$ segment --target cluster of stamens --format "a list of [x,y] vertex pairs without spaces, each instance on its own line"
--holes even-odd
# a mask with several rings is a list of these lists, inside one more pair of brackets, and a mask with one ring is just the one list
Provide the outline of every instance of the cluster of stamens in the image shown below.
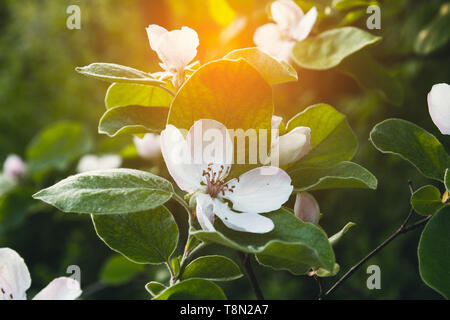
[[231,168],[229,166],[226,168],[222,165],[220,166],[220,170],[217,172],[212,169],[213,163],[209,163],[207,169],[203,171],[202,175],[205,179],[205,181],[207,188],[207,192],[211,197],[215,197],[219,194],[225,195],[226,190],[233,193],[235,186],[230,186],[224,181],[230,172]]

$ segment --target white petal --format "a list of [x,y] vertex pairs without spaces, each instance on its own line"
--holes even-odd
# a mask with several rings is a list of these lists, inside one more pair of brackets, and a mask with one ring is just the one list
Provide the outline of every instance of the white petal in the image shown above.
[[173,125],[167,125],[165,130],[161,131],[161,151],[168,170],[170,174],[180,188],[181,189],[187,192],[193,192],[203,187],[200,183],[203,177],[202,174],[203,170],[201,164],[194,164],[186,141],[182,133]]
[[315,198],[310,194],[306,192],[302,192],[297,194],[295,203],[294,208],[295,215],[300,219],[305,222],[310,222],[317,225],[319,221],[320,217],[320,209],[318,204]]
[[102,156],[90,155],[84,155],[79,161],[77,167],[77,172],[81,173],[90,171],[108,169],[117,168],[121,166],[122,162],[122,158],[117,155],[106,155]]
[[10,299],[22,300],[26,300],[26,292],[31,284],[31,278],[27,267],[22,257],[15,251],[9,248],[0,248],[0,300],[12,300]]
[[199,39],[197,34],[193,29],[183,26],[181,30],[174,30],[162,35],[158,44],[156,51],[159,57],[164,64],[167,71],[176,72],[182,71],[194,59],[197,54],[197,48],[199,44]]
[[298,41],[301,41],[305,39],[310,33],[316,21],[318,14],[317,10],[314,6],[308,12],[301,20],[293,30],[291,36]]
[[205,194],[199,194],[196,199],[197,203],[196,208],[196,213],[197,219],[199,223],[203,230],[208,231],[216,231],[213,225],[214,221],[214,204],[213,200],[209,195]]
[[3,165],[3,172],[5,176],[9,179],[13,180],[17,180],[25,173],[26,167],[26,166],[22,159],[18,156],[14,154],[10,154],[6,159]]
[[227,203],[222,202],[221,200],[216,198],[214,201],[214,212],[222,221],[227,227],[234,230],[239,231],[254,233],[266,233],[272,231],[274,227],[273,221],[270,219],[256,213],[238,213],[233,211],[229,208]]
[[214,171],[219,171],[223,166],[222,170],[228,170],[232,163],[233,159],[233,144],[227,128],[221,123],[217,121],[209,119],[201,119],[196,121],[187,134],[187,144],[196,164],[202,164],[203,168],[206,170],[209,164],[213,164]]
[[258,48],[270,55],[278,59],[289,61],[291,54],[293,46],[295,45],[295,41],[291,41],[287,39],[283,39],[283,35],[281,30],[279,26],[273,23],[269,23],[257,28],[254,35],[253,39]]
[[151,45],[152,50],[156,51],[158,47],[159,42],[161,39],[162,35],[169,33],[166,29],[160,26],[153,24],[149,25],[146,29],[149,41],[150,47]]
[[233,192],[227,191],[223,198],[230,200],[233,204],[233,209],[244,212],[261,213],[269,212],[279,209],[289,198],[293,189],[289,175],[280,168],[272,167],[259,167],[251,170],[245,173],[238,178],[228,181],[228,187],[233,188]]
[[133,137],[133,141],[136,147],[138,154],[143,158],[149,160],[156,158],[161,154],[160,141],[160,136],[156,134],[150,133],[146,133],[142,139],[136,136]]
[[79,282],[71,278],[67,277],[60,277],[55,279],[51,282],[32,299],[35,300],[74,300],[80,296],[82,292],[80,288]]
[[310,144],[311,132],[310,128],[306,127],[297,127],[287,133],[279,137],[278,142],[272,145],[272,151],[275,156],[277,153],[274,149],[278,146],[279,165],[283,165],[288,164],[296,161],[300,159],[309,152],[310,148]]
[[433,86],[431,90],[428,95],[428,103],[429,111],[431,118],[442,134],[450,135],[450,86],[446,83],[441,83]]
[[296,26],[303,16],[303,12],[300,7],[296,5],[294,1],[288,0],[280,0],[272,3],[271,6],[271,14],[274,21],[284,30],[288,30]]

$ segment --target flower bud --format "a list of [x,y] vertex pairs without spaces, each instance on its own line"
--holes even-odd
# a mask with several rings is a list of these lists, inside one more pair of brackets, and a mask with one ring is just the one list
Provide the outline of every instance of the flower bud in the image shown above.
[[10,154],[6,159],[3,166],[3,172],[4,176],[11,180],[16,181],[20,179],[23,174],[24,174],[26,169],[26,165],[20,157],[14,154]]
[[317,225],[319,221],[320,215],[320,209],[318,204],[314,197],[310,194],[306,192],[297,193],[296,200],[294,207],[294,211],[296,216],[300,219],[305,222],[310,222]]

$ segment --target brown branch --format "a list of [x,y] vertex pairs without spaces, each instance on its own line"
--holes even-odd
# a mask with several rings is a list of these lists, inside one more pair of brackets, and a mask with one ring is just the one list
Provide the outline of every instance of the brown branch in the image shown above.
[[239,251],[237,251],[237,254],[245,270],[250,283],[253,290],[256,296],[257,300],[264,300],[264,297],[255,275],[251,266],[250,256],[249,255]]

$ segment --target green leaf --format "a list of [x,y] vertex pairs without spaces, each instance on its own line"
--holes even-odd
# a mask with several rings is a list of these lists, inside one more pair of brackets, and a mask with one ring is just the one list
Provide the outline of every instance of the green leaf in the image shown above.
[[332,246],[336,245],[341,239],[346,232],[347,234],[348,230],[349,230],[356,225],[355,223],[351,222],[350,222],[346,224],[340,231],[329,238],[329,241]]
[[167,289],[165,288],[167,287],[160,283],[155,281],[151,281],[145,285],[146,290],[154,297],[156,296],[164,290]]
[[335,165],[343,161],[351,160],[356,152],[358,144],[358,142],[344,115],[336,110],[331,106],[326,104],[317,104],[307,108],[302,112],[293,117],[287,124],[287,131],[290,131],[299,126],[305,126],[311,128],[311,148],[308,154],[304,156],[301,160],[292,165],[294,168],[319,166],[328,167]]
[[147,107],[134,105],[132,106],[120,106],[109,109],[105,112],[100,120],[98,129],[99,133],[108,135],[108,136],[113,137],[122,134],[144,133],[148,132],[159,133],[164,129],[167,121],[168,108],[164,107]]
[[330,277],[335,276],[338,272],[339,274],[340,269],[340,265],[336,263],[335,264],[333,270],[331,271],[326,270],[322,268],[320,268],[317,270],[315,272],[318,277]]
[[248,62],[242,60],[219,60],[208,63],[197,70],[181,87],[173,101],[169,114],[168,123],[180,129],[190,129],[194,122],[200,119],[213,119],[222,123],[229,129],[270,129],[273,109],[272,96],[272,89],[262,77]]
[[263,52],[257,48],[247,48],[243,49],[239,49],[232,51],[225,56],[224,59],[238,59],[242,58],[248,62],[253,67],[260,72],[264,79],[271,85],[288,82],[294,82],[298,80],[298,76],[296,70],[291,65],[284,61],[280,61]]
[[86,132],[80,124],[72,122],[63,122],[46,128],[37,135],[33,139],[27,148],[26,153],[28,169],[34,174],[45,173],[50,170],[54,169],[62,171],[67,169],[72,162],[82,155],[90,151],[93,145],[92,139]]
[[159,85],[165,83],[157,79],[152,76],[146,72],[129,67],[111,63],[93,63],[89,65],[82,67],[78,67],[74,70],[86,76],[109,82],[134,83]]
[[448,31],[450,27],[450,2],[445,2],[447,3],[442,4],[439,11],[436,16],[432,19],[430,23],[421,30],[417,35],[414,45],[414,51],[419,54],[426,55],[432,53],[437,50],[442,48],[449,43],[450,39],[450,34]]
[[71,176],[50,187],[37,192],[33,197],[54,206],[64,212],[69,212],[95,214],[118,214],[136,212],[152,209],[158,207],[168,201],[173,196],[173,187],[169,181],[147,172],[130,169],[109,169],[105,170],[93,171]]
[[101,272],[100,276],[100,280],[104,283],[111,285],[119,285],[127,283],[129,281],[144,270],[144,265],[134,263],[124,257],[120,255],[112,255],[103,266]]
[[98,236],[113,250],[119,252],[132,261],[139,263],[159,264],[167,262],[177,246],[179,234],[177,225],[172,215],[163,205],[154,209],[148,211],[114,215],[92,216],[94,226]]
[[15,186],[17,184],[5,176],[0,171],[0,196],[1,196],[7,193],[13,189]]
[[347,162],[342,162],[335,166],[327,168],[305,168],[290,170],[288,172],[292,179],[292,183],[295,191],[305,191],[340,188],[368,188],[373,190],[377,188],[377,180],[375,176],[366,169],[355,163],[345,161]]
[[370,6],[371,5],[376,5],[380,6],[378,2],[373,0],[333,0],[332,4],[337,10],[342,11],[348,10],[351,9],[358,7],[362,7],[366,8]]
[[445,172],[444,179],[445,186],[447,191],[450,192],[450,170],[448,167]]
[[420,188],[414,192],[411,198],[411,203],[415,211],[420,214],[425,216],[434,214],[441,209],[444,205],[442,202],[440,190],[435,187],[431,185],[427,185]]
[[282,208],[276,211],[263,215],[273,220],[275,227],[271,232],[263,234],[255,234],[235,231],[226,227],[219,221],[215,222],[216,232],[211,232],[200,230],[191,230],[192,234],[202,241],[217,243],[243,252],[256,254],[259,263],[273,268],[277,270],[287,270],[294,274],[304,274],[312,267],[322,267],[328,270],[332,270],[334,265],[334,253],[326,235],[320,228],[310,223],[305,223],[298,219],[287,209]]
[[106,108],[109,109],[120,106],[127,106],[136,105],[148,107],[169,107],[172,101],[172,96],[166,91],[158,87],[138,84],[126,83],[112,83],[107,91],[105,101]]
[[153,298],[153,300],[226,300],[226,297],[221,288],[214,283],[210,281],[202,279],[189,279],[178,283],[168,288],[160,293],[160,294]]
[[360,52],[346,59],[338,66],[338,70],[347,75],[355,79],[362,89],[373,89],[381,93],[382,97],[386,100],[397,106],[403,104],[404,94],[403,88],[398,80],[392,76],[390,71],[385,68],[368,54],[365,52]]
[[426,177],[440,181],[442,182],[446,168],[450,167],[450,157],[446,152],[441,143],[432,135],[425,130],[410,122],[399,119],[388,119],[376,125],[372,130],[370,134],[370,139],[372,143],[380,152],[385,153],[394,154],[410,162]]
[[326,31],[315,37],[308,38],[296,44],[293,50],[293,60],[301,67],[308,69],[312,69],[321,70],[333,68],[340,64],[342,60],[367,46],[374,44],[382,40],[380,38],[360,29],[353,27],[343,27]]
[[23,188],[15,188],[6,193],[0,196],[0,233],[10,230],[17,227],[25,221],[29,208],[32,204],[33,201],[30,196],[30,190]]
[[235,262],[228,258],[223,256],[213,255],[211,256],[204,256],[196,259],[187,265],[182,275],[182,279],[197,278],[203,278],[208,280],[219,281],[228,281],[237,279],[243,276],[238,266]]
[[447,299],[450,299],[450,258],[449,254],[450,250],[450,239],[449,235],[450,225],[450,207],[448,206],[436,213],[426,225],[422,233],[419,243],[418,250],[419,268],[420,274],[424,282]]

